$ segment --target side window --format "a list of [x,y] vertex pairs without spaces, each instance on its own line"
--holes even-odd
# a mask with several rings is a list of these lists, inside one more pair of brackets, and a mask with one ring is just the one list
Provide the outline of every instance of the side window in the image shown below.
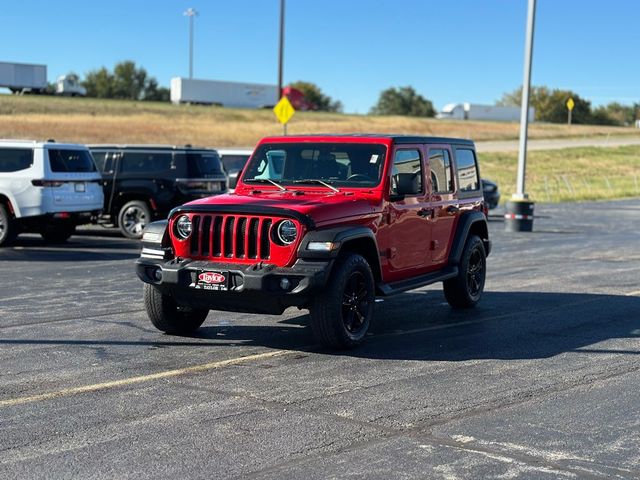
[[466,192],[478,190],[480,185],[474,151],[470,149],[456,149],[456,157],[458,172],[458,179],[460,187],[460,191]]
[[130,173],[153,173],[162,172],[170,170],[172,162],[172,153],[134,152],[125,152],[122,157],[120,171]]
[[99,171],[101,172],[105,171],[105,164],[107,153],[108,152],[99,152],[91,151],[92,155],[94,159],[96,165]]
[[397,194],[397,185],[398,181],[397,176],[399,174],[411,174],[415,183],[417,192],[424,192],[422,181],[423,177],[421,157],[419,150],[415,149],[404,149],[395,151],[394,161],[392,171],[391,194]]
[[27,169],[33,164],[33,149],[4,149],[0,149],[0,172],[15,172]]
[[454,191],[453,180],[451,170],[451,163],[449,153],[449,151],[444,149],[429,149],[429,161],[431,174],[432,188],[432,193],[450,193]]

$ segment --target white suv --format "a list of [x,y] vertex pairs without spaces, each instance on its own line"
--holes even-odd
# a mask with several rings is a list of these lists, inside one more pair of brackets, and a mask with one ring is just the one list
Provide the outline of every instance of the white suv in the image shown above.
[[88,149],[84,145],[16,140],[0,140],[0,246],[7,244],[20,232],[39,232],[45,240],[53,242],[64,242],[72,235],[77,225],[88,223],[102,211],[104,199],[100,173],[96,169],[94,161]]

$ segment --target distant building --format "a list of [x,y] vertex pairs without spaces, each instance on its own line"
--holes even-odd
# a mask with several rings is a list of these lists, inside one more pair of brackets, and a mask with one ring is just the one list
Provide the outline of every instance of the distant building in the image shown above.
[[[435,117],[439,119],[472,120],[512,121],[520,121],[520,107],[510,106],[505,106],[485,105],[466,103],[451,103],[444,106],[440,112]],[[529,107],[529,121],[533,123],[535,116],[535,111],[534,107]]]

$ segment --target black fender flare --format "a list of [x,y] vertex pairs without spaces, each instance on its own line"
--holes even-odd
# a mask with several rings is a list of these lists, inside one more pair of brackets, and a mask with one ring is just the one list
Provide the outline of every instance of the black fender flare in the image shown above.
[[[377,241],[375,235],[371,229],[363,226],[344,226],[338,227],[309,231],[301,241],[297,251],[297,257],[306,260],[314,260],[318,261],[335,259],[343,252],[357,246],[354,251],[363,255],[368,262],[377,281],[381,280],[381,269]],[[333,248],[329,250],[317,251],[319,250],[309,250],[309,242],[329,242],[333,244]]]
[[472,229],[478,233],[484,244],[486,256],[488,256],[491,250],[491,243],[488,234],[488,225],[487,220],[484,214],[478,211],[472,211],[467,213],[462,214],[458,222],[452,246],[449,255],[449,265],[454,266],[459,264],[468,237]]

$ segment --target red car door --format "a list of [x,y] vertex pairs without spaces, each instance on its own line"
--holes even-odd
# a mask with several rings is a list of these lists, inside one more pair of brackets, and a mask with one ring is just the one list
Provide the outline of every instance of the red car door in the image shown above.
[[[421,145],[403,145],[397,145],[392,153],[393,162],[391,184],[390,200],[387,204],[385,213],[386,221],[384,232],[381,236],[383,241],[382,249],[387,275],[386,281],[394,281],[419,275],[426,272],[430,268],[431,258],[429,250],[431,237],[431,211],[429,207],[429,197],[424,174],[425,169],[424,150]],[[396,198],[394,175],[399,173],[414,174],[418,193],[400,198]]]
[[456,182],[453,172],[451,147],[447,145],[429,145],[427,151],[428,174],[431,194],[430,199],[430,206],[433,210],[432,224],[431,251],[431,265],[435,268],[441,267],[447,262],[455,224],[459,214],[460,205],[456,195]]

